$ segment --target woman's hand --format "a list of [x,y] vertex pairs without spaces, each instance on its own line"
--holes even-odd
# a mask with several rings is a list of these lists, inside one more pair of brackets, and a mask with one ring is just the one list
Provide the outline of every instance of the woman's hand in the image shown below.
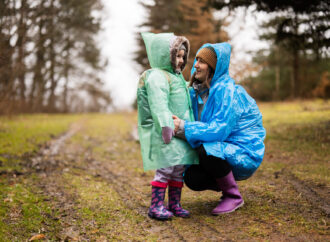
[[178,130],[180,125],[181,119],[176,116],[177,115],[172,115],[173,120],[175,128],[174,130],[175,134]]

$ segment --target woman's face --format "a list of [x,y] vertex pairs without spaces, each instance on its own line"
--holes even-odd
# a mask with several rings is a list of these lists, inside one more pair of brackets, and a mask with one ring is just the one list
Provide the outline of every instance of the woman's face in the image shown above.
[[196,70],[195,74],[195,78],[200,81],[203,82],[205,81],[208,75],[208,64],[201,59],[202,58],[197,57],[196,60],[196,62],[194,66]]
[[176,56],[176,71],[181,71],[181,68],[184,63],[184,57],[185,51],[183,50],[179,50]]

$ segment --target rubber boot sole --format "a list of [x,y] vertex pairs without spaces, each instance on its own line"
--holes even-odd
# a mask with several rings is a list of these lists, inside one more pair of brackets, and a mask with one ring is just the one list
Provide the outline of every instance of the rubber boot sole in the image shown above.
[[238,206],[231,210],[217,213],[212,212],[212,215],[217,216],[218,215],[225,214],[233,212],[238,209],[244,205],[244,201],[242,201],[242,203],[238,205]]
[[149,213],[148,212],[148,217],[152,219],[155,219],[161,221],[171,220],[173,218],[171,217],[158,217]]

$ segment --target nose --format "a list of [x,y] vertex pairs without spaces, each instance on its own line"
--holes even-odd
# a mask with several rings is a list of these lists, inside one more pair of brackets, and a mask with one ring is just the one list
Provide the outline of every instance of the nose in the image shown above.
[[197,68],[199,65],[199,61],[198,59],[195,63],[194,67]]

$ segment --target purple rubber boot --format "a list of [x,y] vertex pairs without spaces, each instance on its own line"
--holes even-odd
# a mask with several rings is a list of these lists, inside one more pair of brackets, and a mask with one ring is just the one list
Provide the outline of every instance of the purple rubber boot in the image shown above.
[[190,217],[190,212],[182,208],[180,202],[181,198],[181,194],[183,185],[183,182],[171,181],[169,183],[169,188],[168,192],[169,198],[168,208],[175,216],[179,217],[186,218]]
[[166,188],[152,186],[152,192],[151,205],[149,208],[148,215],[151,219],[152,218],[159,220],[167,220],[173,217],[173,213],[167,210],[164,206],[164,201],[166,190]]
[[215,209],[213,209],[212,214],[215,215],[223,214],[232,212],[239,208],[239,207],[243,206],[244,202],[242,197],[238,189],[238,187],[232,172],[232,170],[229,174],[224,177],[216,179],[217,183],[223,194],[221,199],[219,203]]

